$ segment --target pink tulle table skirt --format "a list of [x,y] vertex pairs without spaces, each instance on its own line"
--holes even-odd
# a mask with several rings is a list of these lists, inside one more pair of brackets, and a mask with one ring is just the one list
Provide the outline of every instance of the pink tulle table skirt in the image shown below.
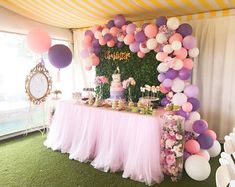
[[107,172],[123,171],[123,178],[130,178],[134,180],[144,182],[149,185],[156,183],[160,183],[163,179],[163,175],[160,164],[160,146],[161,120],[160,115],[164,112],[160,109],[155,116],[142,115],[133,113],[113,111],[108,109],[91,107],[77,104],[68,101],[62,101],[59,105],[56,110],[54,118],[47,139],[44,143],[46,146],[54,150],[59,150],[64,153],[69,153],[69,158],[84,162],[91,162],[91,165],[100,170]]

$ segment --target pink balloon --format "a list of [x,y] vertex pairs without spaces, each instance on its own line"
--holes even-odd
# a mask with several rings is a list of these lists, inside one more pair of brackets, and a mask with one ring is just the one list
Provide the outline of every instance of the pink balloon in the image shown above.
[[196,154],[203,157],[208,161],[210,160],[210,156],[208,152],[205,150],[201,150],[197,153]]
[[158,87],[160,87],[160,91],[165,94],[169,92],[171,90],[163,86],[163,84],[159,84],[161,85]]
[[32,51],[36,53],[41,54],[47,51],[48,51],[51,46],[51,39],[48,33],[42,29],[40,28],[35,28],[31,30],[30,30],[27,36],[27,43],[29,47]]
[[102,26],[100,25],[96,25],[92,27],[92,31],[94,32],[97,31],[101,31],[102,30]]
[[115,41],[113,40],[111,40],[107,42],[107,46],[109,47],[113,47],[115,45]]
[[134,42],[134,35],[132,34],[127,34],[124,38],[124,43],[127,45],[132,44],[130,43]]
[[184,69],[185,68],[191,70],[193,67],[193,60],[189,58],[186,58],[183,62]]
[[101,45],[105,45],[106,43],[106,41],[102,36],[99,40],[99,44]]
[[92,65],[95,66],[99,65],[100,61],[99,57],[95,56],[97,55],[92,55],[91,59],[92,61]]
[[182,47],[181,49],[174,51],[174,55],[176,55],[176,58],[183,60],[187,57],[187,50],[186,49]]
[[126,32],[127,25],[123,25],[121,29]]
[[92,69],[92,66],[85,66],[85,68],[88,72],[89,71]]
[[168,54],[164,52],[159,52],[158,54],[157,52],[156,59],[159,61],[164,61],[165,58],[168,57]]
[[137,54],[139,58],[144,58],[145,55],[146,54],[140,51],[137,53]]
[[188,140],[185,144],[185,148],[189,153],[194,154],[198,153],[200,150],[200,144],[195,140]]
[[197,43],[196,39],[192,36],[190,35],[188,36],[186,36],[183,40],[183,46],[187,49],[191,49],[196,47]]
[[208,129],[209,130],[206,130],[203,134],[210,136],[214,141],[218,138],[217,137],[216,133],[212,130]]
[[112,35],[112,36],[116,37],[118,33],[119,29],[120,28],[114,27],[113,26],[110,30],[110,32]]
[[191,112],[193,107],[191,103],[189,102],[187,102],[183,104],[182,107],[183,111],[187,112]]
[[171,44],[175,41],[179,41],[182,42],[183,38],[181,34],[177,33],[173,34],[169,39],[169,43]]
[[150,24],[146,26],[144,30],[145,35],[150,38],[152,38],[156,36],[158,31],[158,29],[156,25],[154,24]]

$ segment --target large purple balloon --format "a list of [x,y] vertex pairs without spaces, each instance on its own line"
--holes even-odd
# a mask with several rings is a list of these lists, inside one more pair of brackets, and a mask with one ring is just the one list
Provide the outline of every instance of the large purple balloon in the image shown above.
[[70,49],[66,46],[61,44],[57,44],[49,48],[48,55],[49,60],[51,64],[55,67],[61,69],[59,68],[64,68],[68,66],[71,63],[72,59],[72,53]]
[[113,37],[110,33],[106,33],[104,36],[104,39],[107,41],[111,40]]
[[162,99],[161,100],[161,105],[164,106],[165,106],[171,102],[165,97]]
[[158,18],[157,17],[156,24],[158,27],[159,27],[163,25],[166,25],[167,21],[167,18],[163,16],[162,16]]
[[114,22],[115,26],[121,28],[126,22],[126,20],[124,16],[119,14],[115,16]]
[[101,49],[99,48],[101,47],[97,47],[93,49],[94,53],[97,55],[99,55]]
[[186,36],[183,40],[183,44],[184,48],[188,49],[192,49],[192,48],[196,47],[197,43],[196,39],[193,37],[193,36],[190,35]]
[[107,24],[107,26],[109,29],[113,27],[114,25],[114,20],[109,20]]
[[92,47],[95,48],[100,46],[99,41],[98,39],[93,39],[92,43]]
[[137,42],[133,42],[135,43],[131,43],[129,46],[129,48],[132,52],[137,53],[139,50],[139,43]]
[[146,39],[146,37],[144,31],[143,30],[138,32],[137,32],[135,36],[135,41],[140,42],[140,43],[145,41]]
[[208,125],[206,121],[204,120],[197,120],[193,123],[192,127],[194,131],[195,132],[199,134],[201,134],[205,132],[208,128]]
[[204,149],[208,149],[212,147],[214,142],[213,138],[210,136],[205,134],[201,134],[197,137],[197,141],[199,142],[201,148]]
[[160,73],[157,78],[159,81],[159,82],[163,82],[164,81],[166,77],[164,73]]
[[189,113],[186,112],[181,109],[177,111],[176,114],[177,115],[179,115],[183,117],[187,120],[189,117]]
[[191,75],[191,71],[189,69],[183,68],[179,71],[179,75],[178,73],[180,79],[185,80],[189,79]]
[[190,155],[191,157],[191,154],[186,151],[184,151],[183,158],[185,162],[186,160]]
[[193,111],[195,111],[199,109],[200,105],[200,103],[198,99],[194,98],[188,98],[188,100],[187,101],[191,103],[193,107],[192,110]]
[[88,35],[92,38],[94,37],[94,33],[90,30],[86,30],[85,32],[85,36]]
[[165,73],[166,77],[166,78],[173,79],[174,79],[178,76],[178,72],[177,71],[173,69],[170,69]]
[[176,31],[177,32],[179,33],[184,37],[192,34],[192,29],[191,25],[190,25],[186,23],[182,24],[181,24]]

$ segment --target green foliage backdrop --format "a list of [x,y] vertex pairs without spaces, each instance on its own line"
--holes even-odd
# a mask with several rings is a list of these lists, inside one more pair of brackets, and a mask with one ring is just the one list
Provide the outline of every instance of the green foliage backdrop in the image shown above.
[[[116,47],[110,48],[106,46],[102,46],[101,48],[100,57],[100,63],[96,68],[96,74],[97,76],[104,75],[108,78],[110,83],[112,80],[112,75],[116,69],[118,65],[120,69],[121,77],[122,81],[129,78],[129,77],[133,77],[136,81],[136,86],[131,89],[131,93],[133,101],[137,102],[139,97],[141,97],[140,87],[145,85],[146,84],[153,86],[151,85],[159,85],[159,81],[157,79],[157,75],[159,74],[157,70],[157,67],[160,62],[156,60],[155,55],[156,57],[156,52],[152,51],[147,54],[146,54],[144,58],[139,58],[136,53],[131,52],[128,47],[129,46],[123,46],[122,48],[118,48]],[[105,53],[108,49],[111,53],[118,52],[128,52],[131,54],[129,59],[127,60],[117,60],[109,59],[109,60],[104,58]],[[109,93],[110,84],[108,85],[104,85],[102,89],[103,89],[103,98],[107,98],[110,96]],[[127,95],[127,90],[126,93]]]

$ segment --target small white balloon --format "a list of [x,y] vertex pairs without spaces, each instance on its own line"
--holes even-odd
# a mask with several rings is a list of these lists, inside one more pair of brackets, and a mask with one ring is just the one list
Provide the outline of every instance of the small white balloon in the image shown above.
[[140,43],[139,46],[140,51],[144,53],[147,53],[151,50],[149,49],[148,49],[146,45],[142,43]]
[[173,96],[172,100],[173,104],[180,106],[186,102],[187,102],[187,96],[185,94],[181,93],[177,93]]
[[165,52],[169,54],[173,52],[173,50],[171,46],[171,45],[168,44],[163,47],[163,52]]
[[196,111],[195,112],[191,112],[189,116],[189,119],[193,121],[200,120],[201,118],[200,114]]
[[107,28],[104,28],[102,31],[102,35],[104,36],[106,34],[110,32],[111,31]]
[[210,156],[211,157],[215,157],[219,155],[221,151],[221,147],[220,143],[216,140],[215,140],[212,147],[211,148],[207,150]]
[[172,17],[168,19],[167,22],[167,27],[171,30],[175,30],[179,27],[180,23],[179,19],[175,17]]
[[189,50],[188,52],[190,57],[194,58],[198,56],[199,54],[199,50],[196,46],[195,48]]
[[185,163],[185,170],[188,175],[188,176],[197,181],[202,181],[208,178],[211,172],[211,168],[209,163],[206,159],[201,156],[197,155],[192,155],[188,157]]
[[156,48],[157,47],[157,43],[156,39],[152,38],[148,39],[148,40],[146,44],[148,49],[152,50]]
[[167,64],[165,63],[160,63],[157,68],[158,72],[162,73],[166,73],[164,72],[168,71],[169,68]]
[[176,41],[172,42],[171,46],[173,50],[178,50],[182,48],[182,43],[179,41]]
[[184,126],[184,128],[186,131],[193,132],[193,127],[192,129],[193,121],[191,120],[186,120]]
[[178,59],[176,59],[174,63],[173,68],[175,70],[179,70],[183,68],[183,64],[184,65],[182,60]]
[[96,39],[100,39],[98,38],[102,37],[102,33],[100,31],[96,31],[94,34],[94,36]]
[[177,78],[173,80],[172,88],[172,92],[173,91],[177,93],[182,92],[183,91],[185,86],[185,82],[179,78]]
[[165,34],[163,33],[158,33],[156,36],[156,41],[161,44],[162,44],[167,41],[167,38]]
[[201,149],[197,154],[200,156],[204,157],[208,162],[210,160],[210,156],[207,150],[205,150]]
[[124,36],[122,35],[120,36],[118,36],[117,39],[119,42],[123,42],[124,40]]

